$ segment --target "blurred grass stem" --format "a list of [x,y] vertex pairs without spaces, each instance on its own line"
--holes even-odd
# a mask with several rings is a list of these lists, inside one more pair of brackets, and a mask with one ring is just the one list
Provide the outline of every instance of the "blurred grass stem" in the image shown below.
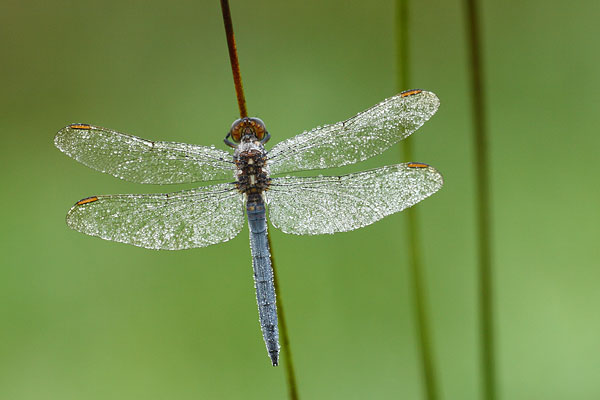
[[[410,268],[410,276],[412,288],[414,311],[422,370],[422,374],[425,392],[425,399],[434,400],[438,398],[438,391],[436,377],[427,311],[425,287],[423,279],[423,269],[421,253],[420,234],[416,208],[409,208],[403,212],[407,219],[408,256]],[[397,55],[398,85],[400,91],[409,89],[409,24],[409,0],[397,0]],[[413,161],[412,141],[410,137],[403,142],[403,161]]]
[[472,81],[471,85],[472,109],[474,134],[477,207],[478,227],[477,231],[479,260],[479,304],[482,380],[483,399],[488,400],[496,400],[493,312],[493,289],[491,264],[490,211],[489,164],[487,142],[484,87],[481,48],[481,30],[477,0],[466,0],[465,9],[466,13],[467,31]]

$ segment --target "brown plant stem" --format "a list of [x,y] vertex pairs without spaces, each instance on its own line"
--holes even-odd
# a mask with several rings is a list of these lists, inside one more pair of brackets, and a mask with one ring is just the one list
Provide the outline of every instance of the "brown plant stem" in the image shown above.
[[268,242],[271,249],[271,259],[273,271],[273,277],[275,289],[277,294],[276,299],[278,314],[281,337],[282,351],[284,355],[286,375],[288,384],[288,390],[289,398],[295,400],[299,399],[293,361],[286,320],[283,305],[280,286],[275,266],[275,260],[273,254],[270,235],[271,234],[267,233]]
[[[277,277],[275,260],[273,256],[273,248],[270,236],[267,232],[268,243],[271,250],[271,261],[273,272],[273,277],[275,289],[280,331],[282,342],[282,352],[284,353],[286,362],[284,363],[288,385],[289,398],[295,400],[299,399],[289,338],[282,300],[281,291]],[[234,35],[230,9],[228,0],[220,0],[224,22],[235,88],[241,118],[248,117],[242,82],[240,69]]]
[[240,114],[240,119],[248,116],[241,75],[235,40],[229,4],[228,0],[220,0],[225,28],[230,60],[233,76],[234,83]]

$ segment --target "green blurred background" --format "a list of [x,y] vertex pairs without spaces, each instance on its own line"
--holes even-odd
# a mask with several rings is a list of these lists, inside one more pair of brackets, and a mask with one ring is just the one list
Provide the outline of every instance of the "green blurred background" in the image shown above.
[[[65,156],[52,145],[55,131],[72,122],[86,122],[149,138],[224,147],[222,141],[237,111],[218,1],[3,1],[0,16],[0,120],[2,173],[0,303],[0,399],[282,399],[287,395],[283,368],[271,368],[259,330],[246,228],[235,240],[207,248],[176,252],[157,252],[91,238],[67,229],[64,214],[76,200],[94,194],[170,191],[182,188],[134,185],[94,171]],[[600,6],[597,0],[569,2],[531,0],[526,2],[484,1],[482,7],[491,150],[493,247],[499,393],[502,399],[600,399],[599,197],[600,91],[598,43]],[[301,394],[304,399],[419,398],[423,395],[406,260],[405,216],[400,213],[358,231],[330,236],[298,237],[271,230]],[[412,2],[412,86],[432,90],[441,98],[441,110],[413,136],[417,161],[431,163],[445,175],[445,188],[417,206],[423,230],[427,288],[436,364],[443,399],[478,399],[479,382],[473,153],[463,7],[461,1]],[[317,125],[342,120],[396,93],[394,1],[349,2],[341,0],[290,2],[266,1],[231,1],[249,112],[265,120],[275,143]],[[402,161],[398,148],[346,170],[358,170]]]

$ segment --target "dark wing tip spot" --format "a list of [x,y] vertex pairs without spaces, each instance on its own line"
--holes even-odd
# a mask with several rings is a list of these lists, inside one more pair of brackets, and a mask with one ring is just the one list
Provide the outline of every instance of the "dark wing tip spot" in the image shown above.
[[426,168],[431,167],[427,164],[421,163],[409,163],[406,165],[410,168]]
[[91,125],[87,124],[73,124],[69,125],[69,128],[73,129],[90,130],[92,129]]
[[406,97],[418,94],[422,92],[422,90],[420,89],[414,89],[410,90],[404,91],[400,93],[401,97]]
[[99,197],[93,196],[91,197],[85,198],[77,202],[76,205],[82,205],[94,202],[100,199],[97,198]]

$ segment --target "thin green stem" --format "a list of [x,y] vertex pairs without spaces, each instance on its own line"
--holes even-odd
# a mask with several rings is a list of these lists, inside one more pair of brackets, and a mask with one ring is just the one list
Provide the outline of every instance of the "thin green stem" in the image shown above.
[[[409,54],[409,0],[396,0],[396,37],[397,49],[396,53],[397,57],[396,67],[398,72],[397,79],[397,83],[399,91],[409,90],[409,79],[410,75]],[[405,149],[409,148],[411,147],[404,146]],[[404,143],[409,143],[409,141],[405,141]],[[408,150],[410,156],[411,151]],[[405,155],[407,151],[405,150]]]
[[286,320],[283,305],[280,287],[276,270],[276,265],[271,242],[270,234],[267,234],[268,241],[271,252],[271,258],[275,290],[277,294],[276,299],[276,303],[278,311],[278,315],[282,348],[282,352],[284,355],[284,363],[288,385],[289,398],[293,400],[297,400],[299,399],[293,361]]
[[[420,233],[416,208],[410,208],[404,211],[407,217],[408,255],[410,270],[410,277],[412,286],[413,302],[422,371],[423,382],[425,391],[425,399],[434,400],[438,398],[438,391],[429,324],[429,319],[427,314],[426,293],[423,276],[423,266],[421,254]],[[397,39],[398,49],[397,53],[398,85],[400,90],[409,90],[409,31],[408,0],[397,0]],[[403,157],[405,161],[412,161],[412,142],[409,137],[403,144]]]
[[[431,335],[427,313],[426,296],[426,291],[424,286],[423,267],[421,256],[420,235],[419,225],[417,221],[417,210],[412,208],[407,210],[407,228],[409,252],[408,255],[409,259],[411,279],[413,288],[413,301],[417,332],[418,337],[426,399],[431,400],[439,399],[438,391],[431,339]],[[404,150],[405,155],[411,152]]]
[[472,109],[474,133],[477,207],[478,221],[477,231],[479,254],[479,303],[481,354],[483,398],[487,400],[496,400],[493,312],[493,289],[491,259],[491,247],[489,167],[487,141],[485,95],[481,50],[481,31],[477,0],[466,0],[465,8],[466,12],[467,30],[472,82]]

